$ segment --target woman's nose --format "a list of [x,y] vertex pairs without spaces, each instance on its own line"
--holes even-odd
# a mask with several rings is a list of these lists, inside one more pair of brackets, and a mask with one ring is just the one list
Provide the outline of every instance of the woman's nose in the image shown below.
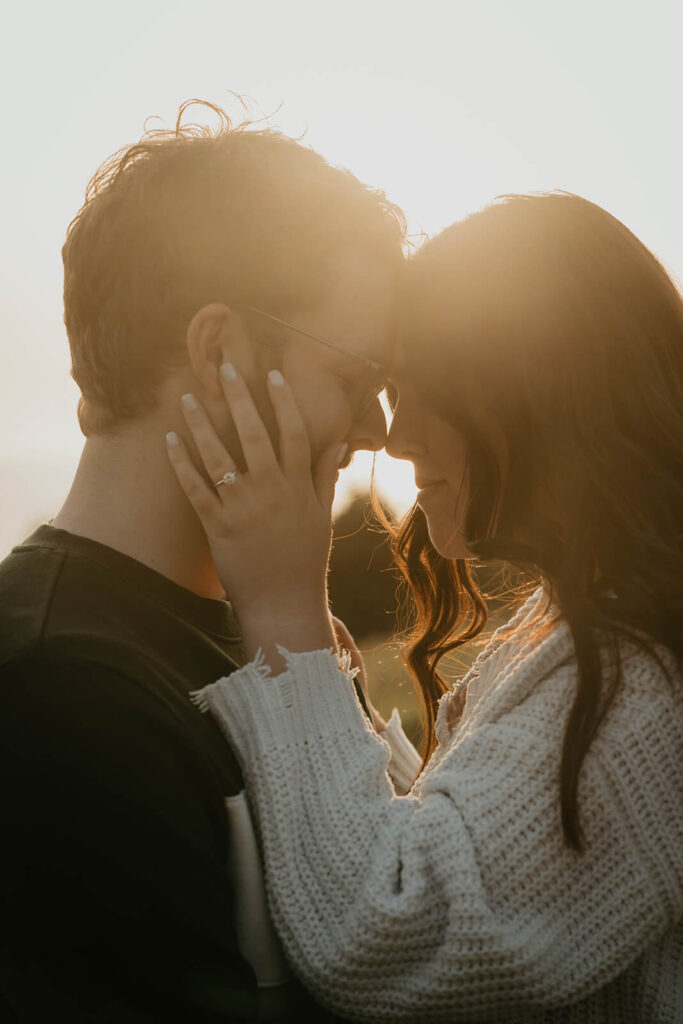
[[399,399],[394,411],[393,417],[385,445],[387,453],[392,457],[397,459],[412,460],[415,456],[420,454],[423,450],[417,431],[414,417],[408,416]]

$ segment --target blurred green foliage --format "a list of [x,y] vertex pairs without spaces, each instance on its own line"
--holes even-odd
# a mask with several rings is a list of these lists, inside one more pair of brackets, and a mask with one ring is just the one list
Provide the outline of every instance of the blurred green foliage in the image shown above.
[[[421,745],[421,703],[400,655],[401,644],[397,616],[399,575],[394,566],[386,533],[373,514],[367,493],[359,493],[336,519],[328,585],[333,613],[344,622],[354,637],[364,657],[370,700],[386,719],[394,707],[398,708],[407,734],[419,749]],[[440,670],[447,682],[454,682],[463,675],[496,628],[508,619],[512,610],[509,596],[519,582],[518,578],[504,575],[500,564],[477,568],[480,587],[488,595],[489,623],[479,638],[441,661]]]
[[419,702],[408,674],[401,661],[400,644],[397,638],[397,590],[399,575],[393,564],[386,533],[374,517],[367,493],[359,493],[335,520],[333,545],[328,583],[332,611],[345,623],[357,642],[363,656],[371,702],[386,719],[395,706],[399,709],[406,732],[419,748],[420,720]]
[[334,521],[334,538],[330,564],[329,591],[334,614],[345,622],[357,641],[375,634],[393,634],[396,623],[396,591],[399,573],[394,567],[386,533],[374,517],[367,494],[360,492]]

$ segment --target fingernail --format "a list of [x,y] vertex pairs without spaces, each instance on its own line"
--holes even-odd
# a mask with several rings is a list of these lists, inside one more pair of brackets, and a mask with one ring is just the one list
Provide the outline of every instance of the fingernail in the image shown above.
[[280,387],[284,385],[284,378],[280,371],[276,369],[274,369],[268,372],[268,379],[272,385]]
[[237,374],[234,367],[232,363],[228,362],[222,364],[220,368],[220,372],[224,378],[229,381],[233,381],[237,378]]
[[172,431],[166,434],[166,441],[169,447],[178,447],[179,441],[177,434]]
[[186,393],[180,398],[185,408],[189,411],[194,411],[198,408],[196,400],[192,393]]
[[347,452],[348,448],[348,443],[344,443],[340,448],[337,459],[337,465],[340,465],[344,458]]

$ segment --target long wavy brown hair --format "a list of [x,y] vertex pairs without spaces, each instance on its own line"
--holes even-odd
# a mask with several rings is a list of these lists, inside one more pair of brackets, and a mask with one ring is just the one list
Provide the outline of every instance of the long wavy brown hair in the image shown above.
[[[465,531],[469,549],[484,561],[495,559],[520,568],[557,603],[574,639],[578,671],[575,696],[564,735],[559,783],[563,831],[569,847],[584,848],[576,794],[583,759],[621,683],[620,637],[634,642],[658,659],[657,644],[683,659],[683,302],[679,289],[652,253],[620,222],[597,205],[567,193],[506,196],[428,241],[409,262],[406,274],[402,358],[427,407],[462,433],[467,442],[470,497]],[[394,555],[412,593],[415,612],[406,660],[422,694],[427,721],[425,761],[433,750],[436,702],[446,688],[438,667],[443,655],[476,636],[486,623],[486,605],[469,562],[442,558],[430,544],[424,513],[416,506],[393,536]],[[481,424],[496,422],[495,438]]]

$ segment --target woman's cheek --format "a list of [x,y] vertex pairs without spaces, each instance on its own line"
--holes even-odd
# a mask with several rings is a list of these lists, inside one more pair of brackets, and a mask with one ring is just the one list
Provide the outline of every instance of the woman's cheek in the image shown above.
[[424,496],[421,506],[426,517],[428,531],[431,542],[436,551],[444,557],[453,559],[471,557],[466,544],[464,529],[467,508],[466,495],[461,492],[456,496],[447,488],[443,488],[443,492]]

